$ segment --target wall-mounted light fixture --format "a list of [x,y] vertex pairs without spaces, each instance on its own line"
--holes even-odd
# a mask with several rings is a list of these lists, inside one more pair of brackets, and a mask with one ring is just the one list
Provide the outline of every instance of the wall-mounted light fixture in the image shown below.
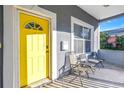
[[68,51],[68,41],[61,41],[61,51]]

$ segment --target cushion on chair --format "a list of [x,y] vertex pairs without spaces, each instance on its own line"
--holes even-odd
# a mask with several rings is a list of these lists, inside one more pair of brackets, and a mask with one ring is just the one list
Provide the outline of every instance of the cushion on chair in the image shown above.
[[86,61],[88,60],[86,59],[80,59],[81,62]]
[[100,61],[96,59],[88,59],[89,62],[95,63],[99,63]]

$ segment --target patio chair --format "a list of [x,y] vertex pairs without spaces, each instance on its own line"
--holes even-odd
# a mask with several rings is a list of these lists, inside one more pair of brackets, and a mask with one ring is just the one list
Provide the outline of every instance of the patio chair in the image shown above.
[[96,65],[89,62],[88,61],[88,60],[85,54],[81,54],[80,56],[79,54],[79,59],[81,63],[81,64],[87,66],[94,74],[95,68],[94,69],[95,66]]
[[89,54],[88,61],[89,62],[96,64],[94,65],[96,66],[100,64],[101,64],[101,65],[104,69],[103,61],[104,63],[104,59],[102,59],[100,58],[100,54],[96,52],[92,52],[90,56]]
[[82,87],[83,86],[81,74],[83,73],[87,73],[86,74],[89,78],[88,71],[88,67],[84,66],[81,65],[79,60],[77,60],[77,55],[76,57],[75,53],[71,52],[69,55],[70,64],[71,68],[71,73],[75,75],[76,75],[76,77],[70,81],[70,82],[77,78],[79,76]]

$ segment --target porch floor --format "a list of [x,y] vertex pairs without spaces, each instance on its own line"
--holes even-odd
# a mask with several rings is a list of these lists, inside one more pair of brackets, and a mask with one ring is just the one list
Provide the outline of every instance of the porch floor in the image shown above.
[[[88,78],[85,76],[83,76],[83,88],[108,88],[112,87],[113,88],[124,87],[124,68],[116,65],[110,64],[105,62],[104,64],[104,68],[100,67],[102,68],[96,68],[96,70],[94,74],[90,72],[89,75],[90,78]],[[61,87],[68,88],[73,87],[77,88],[81,87],[81,85],[79,77],[70,83],[68,82],[76,76],[72,75],[66,75],[68,76],[64,76],[64,78],[56,80],[51,83],[45,85],[42,87],[44,87],[48,88],[46,87],[61,88]],[[40,85],[39,87],[41,87]]]
[[89,74],[90,78],[102,81],[107,82],[120,84],[124,86],[124,67],[115,65],[116,64],[112,64],[105,62],[104,63],[104,68],[100,67],[102,68],[98,69],[100,68],[96,68],[96,70],[94,74],[91,73]]

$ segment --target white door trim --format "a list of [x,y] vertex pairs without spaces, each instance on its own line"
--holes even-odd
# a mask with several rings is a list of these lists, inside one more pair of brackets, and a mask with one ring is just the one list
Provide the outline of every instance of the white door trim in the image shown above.
[[[72,16],[71,17],[71,51],[74,51],[74,24],[77,24],[83,27],[86,27],[91,29],[91,51],[94,51],[94,26],[91,25],[79,19]],[[84,49],[85,49],[85,48],[84,47]]]
[[51,48],[52,56],[52,64],[55,64],[53,65],[52,66],[52,72],[51,70],[52,75],[52,79],[56,79],[57,77],[57,45],[57,39],[56,22],[56,14],[52,12],[45,9],[41,8],[37,6],[33,6],[32,5],[28,6],[4,6],[4,48],[3,53],[4,51],[3,65],[3,87],[20,87],[20,81],[19,77],[20,73],[19,67],[20,59],[20,50],[19,46],[20,42],[19,27],[19,13],[18,9],[25,10],[35,14],[41,15],[47,17],[51,19],[51,23],[52,29],[51,27],[52,43],[52,50]]

